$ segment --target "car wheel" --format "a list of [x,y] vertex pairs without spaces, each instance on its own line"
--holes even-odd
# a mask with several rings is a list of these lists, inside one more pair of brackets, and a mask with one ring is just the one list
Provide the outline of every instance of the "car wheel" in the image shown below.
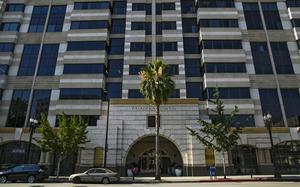
[[0,176],[0,183],[6,183],[7,181],[7,177],[5,176]]
[[109,179],[105,177],[105,178],[102,179],[102,183],[105,184],[109,184],[110,182],[110,180]]
[[75,177],[73,180],[73,183],[80,183],[81,181],[79,177]]
[[30,183],[34,183],[36,179],[35,176],[31,175],[29,177],[28,175],[27,182]]

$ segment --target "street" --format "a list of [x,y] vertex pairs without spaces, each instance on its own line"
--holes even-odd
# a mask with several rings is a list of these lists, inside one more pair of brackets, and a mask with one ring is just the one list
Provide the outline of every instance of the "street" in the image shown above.
[[158,187],[202,187],[200,186],[207,187],[218,187],[222,186],[231,187],[254,187],[252,186],[259,187],[283,187],[281,186],[290,187],[299,187],[300,183],[298,182],[225,182],[221,183],[217,182],[214,182],[210,183],[168,183],[138,184],[110,184],[106,185],[100,184],[83,184],[61,183],[36,183],[32,184],[24,183],[13,183],[1,184],[0,186],[3,187],[90,187],[99,186],[120,187],[124,187],[128,186],[139,187],[153,186],[154,185]]

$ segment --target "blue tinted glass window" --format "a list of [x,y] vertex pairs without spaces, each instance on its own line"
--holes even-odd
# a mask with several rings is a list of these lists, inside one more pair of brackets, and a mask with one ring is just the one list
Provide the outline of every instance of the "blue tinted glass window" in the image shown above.
[[156,13],[157,15],[161,15],[163,10],[165,11],[166,10],[175,10],[175,3],[157,3],[156,6]]
[[181,0],[181,10],[182,14],[195,13],[196,13],[195,2],[194,0]]
[[300,7],[300,1],[298,0],[286,0],[287,6],[290,7]]
[[[99,120],[99,116],[97,115],[79,115],[81,116],[75,115],[64,115],[68,118],[70,118],[72,116],[76,116],[81,118],[86,122],[88,126],[97,126],[97,121]],[[56,120],[55,127],[59,127],[59,117],[61,116],[57,115],[56,118]]]
[[67,51],[76,51],[93,50],[106,50],[106,42],[104,41],[76,41],[72,42],[68,42]]
[[128,98],[144,98],[143,94],[141,93],[139,89],[129,89],[128,92]]
[[46,115],[48,114],[49,105],[50,101],[51,90],[35,90],[34,92],[33,101],[32,99],[32,104],[30,112],[30,116],[35,117],[33,118],[38,119],[42,113]]
[[146,35],[151,35],[152,31],[152,27],[151,22],[132,22],[131,25],[131,30],[145,30]]
[[208,63],[204,65],[206,74],[207,73],[244,73],[246,72],[246,68],[244,63]]
[[254,65],[256,74],[273,74],[270,58],[268,50],[267,43],[263,42],[251,42],[251,48]]
[[59,48],[59,44],[44,44],[42,50],[41,58],[39,68],[38,75],[41,76],[52,76],[54,75],[57,61],[58,52]]
[[90,99],[101,99],[102,97],[102,89],[98,88],[61,88],[60,91],[60,99],[65,100],[73,99],[76,100],[85,99],[89,100]]
[[210,28],[219,27],[223,28],[232,27],[239,27],[238,22],[238,20],[236,19],[200,19],[199,22],[199,26],[202,27],[212,27]]
[[[255,127],[255,122],[254,115],[240,114],[236,115],[232,118],[232,126],[235,127]],[[212,121],[214,121],[215,120],[217,116],[215,115],[211,115],[209,116]],[[229,119],[230,119],[230,116],[229,115],[225,115],[226,118]]]
[[176,30],[176,22],[171,22],[172,21],[168,22],[157,22],[156,25],[156,34],[160,35],[162,34],[162,30]]
[[163,55],[163,51],[177,51],[177,42],[163,42],[161,43],[156,43],[156,54],[157,56],[161,56]]
[[113,34],[121,34],[125,33],[125,23],[126,23],[125,19],[112,19],[111,32]]
[[133,51],[140,52],[144,51],[146,56],[151,56],[151,43],[137,42],[131,42],[130,45],[130,51]]
[[132,3],[132,10],[135,11],[146,11],[146,15],[151,15],[152,11],[151,10],[151,4],[143,3]]
[[3,23],[2,23],[0,27],[0,31],[19,31],[20,23],[16,22],[5,22]]
[[[250,93],[249,88],[218,88],[221,100],[222,99],[250,99]],[[209,99],[213,99],[213,95],[214,91],[215,88],[208,88],[207,91],[208,91],[208,95]]]
[[111,77],[122,77],[123,73],[123,60],[119,59],[115,60],[109,60],[108,63],[108,76]]
[[203,40],[202,43],[202,48],[205,49],[242,49],[242,44],[240,40]]
[[177,51],[177,42],[163,42],[162,45],[162,50],[165,51]]
[[24,47],[22,56],[19,69],[18,75],[21,76],[30,76],[34,75],[37,59],[40,46],[37,44],[25,44]]
[[185,73],[186,77],[201,77],[201,64],[200,59],[185,59]]
[[277,6],[277,4],[275,3],[262,3],[262,7],[263,13],[265,20],[267,29],[283,29],[282,25],[281,20]]
[[46,19],[48,10],[48,6],[35,6],[33,10],[30,23],[28,32],[43,32]]
[[197,33],[198,31],[197,21],[196,18],[183,18],[182,20],[183,32],[186,33]]
[[292,118],[296,118],[294,117],[300,116],[300,112],[299,108],[300,104],[300,100],[299,89],[281,89],[281,92],[284,106],[287,119]]
[[25,5],[23,4],[7,4],[5,8],[5,11],[10,12],[23,12],[25,7]]
[[156,43],[156,56],[160,57],[164,54],[163,53],[162,43]]
[[14,43],[0,43],[0,52],[13,52],[14,50]]
[[263,114],[271,113],[273,122],[282,122],[283,120],[282,114],[281,112],[279,100],[278,96],[277,91],[276,89],[259,89],[260,100]]
[[108,92],[108,97],[111,98],[122,98],[122,83],[108,83],[106,84]]
[[66,6],[53,6],[51,9],[50,15],[48,23],[47,32],[61,32],[63,27],[65,15],[66,10]]
[[104,72],[104,64],[64,64],[64,67],[63,74],[103,74]]
[[184,50],[185,54],[199,54],[200,52],[198,42],[199,41],[198,38],[189,38],[185,37],[183,38]]
[[28,90],[14,90],[12,98],[8,116],[6,124],[7,127],[23,127],[24,125],[25,118],[27,109],[30,91]]
[[124,54],[124,38],[114,38],[110,40],[110,49],[109,54],[112,55],[120,55]]
[[145,65],[129,65],[129,75],[138,75],[141,70],[147,66]]
[[[25,120],[28,103],[29,98],[30,90],[14,90],[14,91],[11,103],[6,125],[8,127],[23,127]],[[30,111],[30,116],[34,117],[35,119],[39,119],[41,114],[44,113],[47,117],[49,106],[50,100],[51,90],[34,90],[32,103]]]
[[300,27],[300,19],[293,19],[291,20],[293,27]]
[[[42,51],[39,68],[38,75],[43,76],[47,76],[54,75],[57,59],[58,54],[59,44],[44,44],[42,50]],[[40,45],[36,44],[28,44],[24,46],[23,54],[21,59],[21,63],[19,69],[18,75],[21,76],[33,76],[34,74],[37,61],[38,53]]]
[[110,2],[75,2],[74,4],[74,8],[75,10],[88,9],[109,9],[110,7]]
[[197,3],[198,3],[198,7],[202,8],[215,7],[221,7],[219,8],[226,7],[234,7],[234,0],[198,0]]
[[294,72],[291,60],[290,55],[287,44],[286,42],[270,42],[273,55],[276,68],[276,72],[279,74],[294,74]]
[[263,27],[261,17],[260,15],[258,3],[243,3],[243,6],[244,12],[247,28],[247,29],[252,30],[259,30],[263,29]]
[[202,100],[202,93],[203,87],[202,82],[186,82],[186,90],[187,98],[198,98],[198,99]]
[[71,24],[71,29],[103,29],[108,28],[109,24],[108,25],[108,21],[102,20],[99,20],[95,21],[72,21]]
[[180,90],[178,89],[173,90],[170,94],[169,97],[170,98],[180,98]]
[[0,64],[0,75],[7,75],[8,73],[9,66],[5,64]]
[[115,1],[114,0],[113,5],[112,13],[116,15],[125,15],[126,13],[126,1]]
[[167,66],[167,72],[169,76],[178,75],[179,73],[179,69],[178,64],[171,64]]

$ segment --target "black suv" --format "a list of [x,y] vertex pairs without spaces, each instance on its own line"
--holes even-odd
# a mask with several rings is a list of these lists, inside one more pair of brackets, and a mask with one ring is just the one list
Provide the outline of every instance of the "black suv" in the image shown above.
[[25,181],[29,183],[32,183],[37,181],[41,181],[46,178],[48,178],[48,176],[46,172],[46,168],[45,167],[34,164],[25,164],[23,165],[19,165],[7,170],[3,171],[0,172],[0,183],[5,183],[8,181],[13,181],[11,182],[20,181]]

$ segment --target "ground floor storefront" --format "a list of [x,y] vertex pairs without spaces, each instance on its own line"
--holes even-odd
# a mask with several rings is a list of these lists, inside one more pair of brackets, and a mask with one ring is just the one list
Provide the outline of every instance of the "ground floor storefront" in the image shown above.
[[[191,149],[191,155],[179,145],[177,140],[162,135],[160,138],[160,146],[159,150],[160,160],[160,169],[163,176],[191,176],[208,175],[208,167],[213,165],[217,167],[217,174],[222,176],[222,163],[220,154],[207,148]],[[126,150],[118,149],[118,155],[111,154],[113,151],[109,148],[108,155],[108,167],[119,172],[123,176],[129,175],[127,170],[133,165],[138,166],[139,176],[153,176],[155,172],[155,138],[154,134],[140,136],[128,146]],[[227,174],[232,175],[250,175],[273,174],[274,166],[271,159],[270,147],[259,147],[247,144],[240,144],[228,153],[226,159]],[[0,143],[0,165],[3,169],[15,164],[28,163],[37,163],[47,165],[51,174],[55,174],[55,166],[57,162],[56,154],[42,152],[34,140],[31,146],[31,150],[28,157],[26,152],[28,147],[28,142],[24,140],[9,139]],[[78,152],[69,154],[63,161],[60,173],[63,175],[69,175],[75,172],[83,171],[91,167],[102,167],[104,150],[102,147],[91,148],[85,147]],[[300,140],[278,142],[275,146],[274,153],[274,160],[276,160],[276,165],[282,174],[300,174]],[[119,161],[118,158],[124,158]],[[199,147],[199,144],[194,145]]]
[[[87,130],[89,142],[82,147],[78,152],[70,154],[64,158],[60,173],[63,175],[68,175],[74,172],[83,171],[92,167],[102,167],[104,162],[104,155],[106,138],[107,136],[107,167],[117,171],[123,176],[127,176],[127,170],[133,164],[137,166],[141,176],[149,176],[153,175],[155,167],[155,128],[153,124],[155,113],[155,107],[145,103],[144,99],[140,101],[130,100],[113,100],[110,102],[109,113],[105,107],[101,109],[102,112],[96,126],[89,126]],[[206,109],[199,105],[199,100],[175,100],[167,104],[160,107],[160,142],[159,153],[161,158],[159,165],[162,174],[166,176],[174,175],[193,176],[207,176],[209,166],[217,166],[217,175],[222,175],[223,155],[205,147],[196,139],[189,134],[187,127],[192,128],[199,128],[198,119],[200,118],[209,120]],[[225,162],[228,174],[233,175],[268,174],[273,174],[273,166],[270,149],[271,147],[268,131],[265,127],[261,114],[255,114],[255,119],[256,123],[255,127],[245,127],[240,135],[240,139],[236,148],[226,153]],[[299,173],[300,157],[299,159],[300,151],[299,145],[300,135],[299,127],[274,127],[272,130],[274,144],[278,148],[273,159],[277,161],[282,171],[288,173]],[[24,163],[26,156],[26,148],[28,144],[29,136],[29,128],[0,128],[0,165]],[[30,154],[30,162],[43,164],[49,166],[52,173],[54,174],[57,161],[55,154],[42,152],[39,148],[37,142],[42,137],[38,130],[33,135],[33,144]],[[240,112],[246,114],[254,114],[255,111],[241,108]]]

